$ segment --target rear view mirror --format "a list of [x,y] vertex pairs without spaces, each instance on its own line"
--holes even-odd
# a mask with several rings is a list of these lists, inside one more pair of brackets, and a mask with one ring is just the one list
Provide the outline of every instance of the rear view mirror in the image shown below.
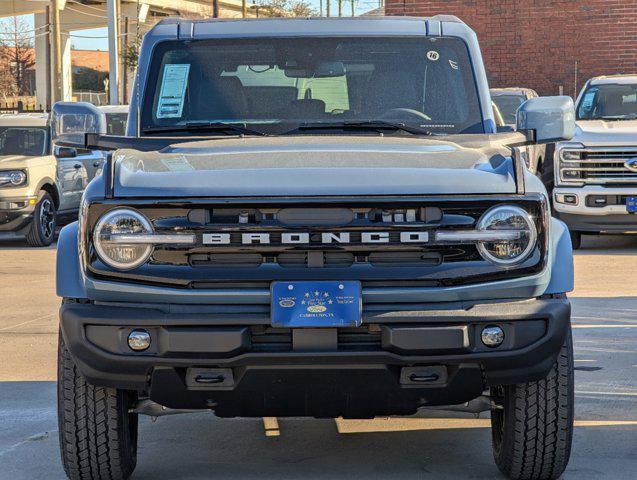
[[567,96],[555,96],[551,97],[538,97],[527,100],[518,109],[516,118],[517,130],[526,134],[529,140],[539,144],[570,140],[574,136],[576,127],[575,122],[575,112],[573,100]]
[[67,158],[73,158],[77,157],[78,153],[76,148],[70,147],[64,147],[56,146],[54,150],[54,153],[55,157],[60,159]]
[[67,146],[72,145],[80,148],[84,147],[86,133],[93,133],[102,135],[106,134],[106,121],[105,114],[92,104],[84,102],[58,102],[54,104],[51,113],[51,127],[54,144],[62,142]]

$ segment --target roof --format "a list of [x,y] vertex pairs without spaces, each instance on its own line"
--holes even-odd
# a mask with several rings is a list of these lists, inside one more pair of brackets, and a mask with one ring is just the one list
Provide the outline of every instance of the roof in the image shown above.
[[589,81],[591,85],[614,84],[637,84],[637,74],[626,74],[622,75],[611,75],[594,77]]
[[72,65],[76,68],[87,68],[98,71],[103,72],[109,71],[109,51],[89,50],[72,50],[71,53]]
[[40,127],[47,126],[48,119],[48,115],[44,114],[32,114],[26,113],[24,114],[4,114],[0,115],[0,126],[5,126]]
[[383,36],[440,35],[442,23],[453,23],[469,29],[458,17],[447,15],[438,15],[432,17],[382,16],[334,17],[254,18],[241,19],[225,18],[190,20],[181,18],[170,18],[162,20],[152,28],[149,34],[165,38],[170,36],[175,30],[169,29],[176,26],[179,37],[184,39],[196,37],[250,37],[281,36],[335,36],[358,36],[362,35]]
[[494,88],[490,89],[491,96],[513,95],[528,96],[529,93],[537,96],[537,92],[532,89],[523,87],[507,87],[503,88]]

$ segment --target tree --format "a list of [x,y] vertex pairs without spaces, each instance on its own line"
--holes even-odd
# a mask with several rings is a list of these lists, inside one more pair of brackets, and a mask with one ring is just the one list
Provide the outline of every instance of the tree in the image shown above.
[[2,74],[0,78],[0,89],[5,96],[20,96],[29,95],[32,79],[28,73],[35,65],[35,58],[32,32],[29,26],[22,18],[15,16],[0,23],[0,70]]
[[274,17],[307,17],[317,15],[317,11],[312,7],[310,3],[304,0],[261,0],[258,4],[263,10],[263,16]]

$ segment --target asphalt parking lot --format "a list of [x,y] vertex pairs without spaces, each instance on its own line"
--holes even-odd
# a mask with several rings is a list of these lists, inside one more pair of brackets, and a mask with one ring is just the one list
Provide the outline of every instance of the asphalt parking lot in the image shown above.
[[[154,424],[145,416],[141,422],[139,458],[134,479],[273,478],[337,478],[394,479],[501,478],[491,458],[489,418],[427,411],[417,417],[381,419],[370,421],[341,421],[302,419],[280,419],[278,436],[266,436],[262,419],[221,420],[210,414],[182,415],[161,418]],[[637,471],[637,296],[634,291],[637,278],[637,237],[585,237],[583,247],[576,255],[576,288],[572,295],[576,374],[576,427],[571,460],[564,479],[634,479]],[[30,249],[17,245],[0,245],[0,468],[0,479],[65,479],[59,458],[55,391],[58,300],[54,288],[55,249]]]

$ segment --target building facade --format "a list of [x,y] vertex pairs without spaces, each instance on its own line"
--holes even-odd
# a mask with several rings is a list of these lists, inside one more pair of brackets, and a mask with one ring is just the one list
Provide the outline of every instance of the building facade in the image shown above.
[[430,16],[438,14],[456,15],[475,30],[479,38],[491,87],[517,86],[534,88],[542,95],[554,95],[561,92],[573,96],[589,77],[606,74],[637,73],[637,0],[385,0],[386,15]]

